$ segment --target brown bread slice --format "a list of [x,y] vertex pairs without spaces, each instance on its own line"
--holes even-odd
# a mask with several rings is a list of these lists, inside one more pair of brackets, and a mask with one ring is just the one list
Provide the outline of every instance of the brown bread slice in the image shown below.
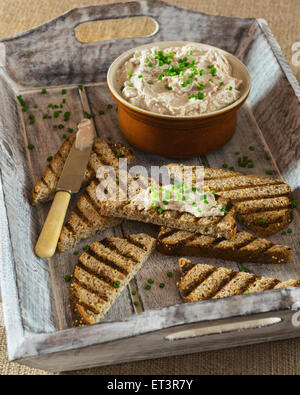
[[[206,190],[213,190],[222,197],[230,199],[235,208],[237,221],[238,220],[258,235],[264,237],[274,234],[283,229],[292,221],[292,211],[291,190],[290,186],[282,181],[267,177],[261,177],[249,175],[245,175],[235,172],[217,169],[204,168],[204,183]],[[175,179],[179,179],[184,165],[176,164],[169,164],[168,168],[171,178]],[[195,183],[195,175],[198,168],[197,166],[190,167],[192,171],[192,179]]]
[[[129,220],[133,220],[160,225],[168,226],[172,225],[176,228],[204,234],[212,235],[216,237],[223,237],[227,239],[231,239],[235,237],[236,231],[236,224],[234,218],[234,209],[228,200],[220,197],[216,197],[219,203],[225,206],[227,212],[224,216],[216,217],[206,217],[198,218],[188,213],[178,212],[174,210],[164,210],[161,214],[157,210],[149,209],[139,209],[137,205],[131,200],[120,201],[118,198],[110,198],[101,205],[101,214],[105,216],[124,218]],[[128,189],[131,189],[131,184],[139,183],[141,187],[133,189],[138,193],[146,186],[158,184],[153,179],[146,179],[140,176],[133,178],[128,175]],[[123,195],[127,193],[123,189],[120,193]],[[122,190],[122,184],[120,181],[120,187]]]
[[289,246],[275,244],[265,239],[258,238],[247,232],[242,231],[238,231],[235,238],[231,240],[218,239],[211,236],[205,236],[185,231],[166,228],[162,227],[158,236],[157,246],[157,250],[165,255],[184,256],[190,256],[215,258],[239,262],[270,263],[272,264],[285,263],[291,259],[292,254],[292,250]]
[[277,279],[258,276],[250,273],[240,272],[221,267],[217,268],[211,265],[201,264],[196,264],[182,257],[179,261],[179,268],[181,276],[180,281],[177,283],[181,297],[186,302],[193,302],[202,300],[222,298],[236,295],[256,292],[260,292],[273,289],[292,287],[300,287],[300,282],[296,280],[290,280],[282,282]]
[[[71,134],[61,146],[51,162],[49,164],[40,180],[35,185],[30,200],[31,204],[34,205],[48,201],[52,199],[55,193],[58,181],[63,169],[64,164],[75,139],[75,134]],[[106,140],[96,137],[91,155],[85,174],[82,185],[86,185],[90,181],[95,178],[98,167],[104,165],[118,166],[118,156],[126,157],[131,164],[136,159],[128,148],[121,144],[108,143]]]
[[81,255],[75,267],[70,287],[70,294],[72,314],[75,325],[92,324],[99,322],[112,305],[120,295],[123,290],[128,284],[151,254],[155,247],[155,239],[146,234],[135,234],[130,235],[126,238],[119,238],[113,237],[104,239],[100,242],[95,242],[90,245],[88,250]]

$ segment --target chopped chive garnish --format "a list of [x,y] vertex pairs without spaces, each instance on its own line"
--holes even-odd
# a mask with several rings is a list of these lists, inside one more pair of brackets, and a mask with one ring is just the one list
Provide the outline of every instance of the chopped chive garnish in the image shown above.
[[38,108],[38,105],[36,104],[35,103],[34,108]]
[[198,90],[202,90],[206,87],[202,84],[198,84],[197,87]]
[[273,175],[273,171],[270,170],[265,172],[267,176],[268,175]]
[[89,249],[89,245],[86,245],[82,247],[82,250],[87,251]]
[[265,157],[266,160],[270,160],[272,158],[270,156],[266,154]]
[[112,104],[108,104],[107,107],[108,109],[112,109],[113,107],[113,105]]
[[241,153],[239,152],[235,152],[235,155],[239,155]]
[[153,284],[154,282],[155,281],[151,278],[150,278],[147,280],[149,284]]
[[172,87],[171,87],[167,85],[165,85],[165,88],[168,90],[172,90]]
[[266,223],[264,219],[259,219],[258,222],[259,225],[265,225]]
[[228,164],[227,163],[223,163],[222,167],[225,169],[228,168]]
[[53,114],[54,118],[58,118],[60,114],[60,112],[59,111],[55,111]]
[[79,85],[79,88],[82,92],[83,90],[83,85]]
[[213,79],[209,79],[209,82],[213,83]]
[[32,144],[28,144],[27,148],[30,150],[32,150],[36,147]]
[[125,155],[121,154],[123,153],[118,151],[116,154],[116,156],[118,159],[124,156]]
[[73,256],[74,254],[75,256],[79,254],[79,252],[80,251],[76,250],[73,252]]
[[235,171],[235,169],[232,165],[230,168],[229,166],[229,170],[234,171]]
[[245,293],[248,294],[251,292],[249,288],[248,291],[247,289]]
[[120,181],[119,178],[116,178],[116,182],[118,185]]
[[136,291],[132,291],[131,294],[131,295],[135,296],[136,295]]
[[173,273],[172,272],[168,272],[167,275],[170,279],[173,275]]
[[291,202],[292,208],[297,208],[297,201],[293,199]]
[[160,207],[159,206],[158,210],[157,210],[159,214],[162,214],[163,213],[163,209]]
[[286,231],[282,231],[282,233],[281,234],[285,236],[287,234]]
[[149,62],[149,58],[145,58],[145,62],[148,63]]
[[255,147],[253,146],[249,146],[249,150],[252,151],[256,150],[255,149]]
[[121,92],[124,90],[125,86],[123,86],[125,85],[121,86],[120,91],[121,89]]
[[192,94],[187,98],[191,99],[195,99],[197,97],[193,94]]
[[70,128],[69,128],[66,130],[70,133],[73,133],[74,131],[74,129]]
[[61,94],[64,95],[68,92],[67,91],[66,89],[62,89]]
[[64,127],[64,125],[63,124],[59,124],[58,127],[58,129],[63,129]]
[[100,115],[104,115],[105,113],[105,111],[101,110],[97,113]]
[[164,75],[163,74],[159,74],[158,76],[158,80],[161,81],[163,79]]
[[113,284],[114,288],[119,288],[120,286],[120,281],[118,280],[114,281]]
[[150,80],[146,82],[150,85],[153,85],[153,81]]
[[140,80],[143,76],[144,75],[138,75],[138,77]]
[[65,122],[69,121],[71,113],[69,112],[65,112],[64,115],[64,120]]
[[131,77],[134,75],[130,72],[128,72],[128,76]]
[[231,91],[233,90],[233,87],[231,86],[229,86],[228,90]]
[[63,139],[66,139],[67,137],[66,133],[65,135],[64,133],[62,136]]
[[248,273],[249,271],[249,269],[244,266],[241,267],[241,272],[245,272]]
[[189,52],[190,57],[192,54],[193,56],[193,51],[191,49]]
[[65,282],[70,282],[71,278],[71,275],[65,275],[64,278]]
[[51,162],[53,160],[53,156],[49,156],[47,159],[48,162]]
[[182,87],[186,87],[187,86],[187,82],[185,81],[184,80],[181,84]]
[[46,94],[47,92],[47,91],[44,87],[41,92],[42,94]]
[[136,306],[140,305],[139,304],[139,302],[135,301],[132,303]]
[[205,74],[205,70],[203,69],[202,68],[199,72],[200,76],[203,76]]
[[293,232],[291,228],[288,228],[287,233],[291,234]]
[[151,285],[146,284],[148,285],[145,286],[145,290],[147,290],[147,291],[151,289]]
[[153,63],[149,62],[148,65],[150,67],[154,66],[153,65]]
[[159,286],[160,288],[164,288],[165,286],[165,284],[164,283],[160,283]]
[[199,100],[203,100],[205,96],[204,93],[200,92],[198,94],[198,98]]
[[220,82],[219,86],[220,84],[220,86],[224,86],[224,82],[222,82],[224,81]]

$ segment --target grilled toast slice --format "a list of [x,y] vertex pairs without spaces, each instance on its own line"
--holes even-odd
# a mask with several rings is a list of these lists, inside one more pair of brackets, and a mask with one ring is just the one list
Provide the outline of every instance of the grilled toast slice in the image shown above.
[[95,242],[90,245],[88,250],[81,255],[75,267],[70,286],[70,294],[71,306],[74,323],[77,326],[96,323],[100,321],[128,284],[151,254],[155,247],[155,239],[146,234],[134,234],[124,238],[111,237],[105,239],[100,242]]
[[[258,235],[264,237],[274,234],[283,229],[292,221],[292,211],[291,190],[290,186],[282,181],[268,177],[261,177],[241,174],[241,173],[218,169],[204,168],[204,187],[208,190],[213,190],[219,195],[230,200],[235,207],[237,220],[253,231]],[[176,164],[169,164],[168,168],[171,178],[175,179],[179,179],[184,165]],[[192,181],[196,182],[195,175],[198,167],[192,166]]]
[[[54,196],[59,178],[61,174],[66,160],[75,139],[75,134],[71,134],[61,146],[56,154],[47,167],[42,177],[35,185],[31,195],[30,201],[33,206],[51,200]],[[91,155],[84,177],[82,185],[87,185],[89,181],[95,178],[98,167],[102,165],[118,166],[118,157],[126,157],[129,163],[131,163],[136,159],[128,148],[121,144],[116,144],[110,143],[103,139],[96,137],[94,143]]]
[[238,231],[235,238],[232,240],[218,239],[211,236],[205,236],[189,232],[162,227],[158,236],[157,246],[157,250],[165,255],[184,256],[191,256],[213,258],[240,262],[268,263],[272,264],[287,263],[291,258],[292,254],[292,250],[289,246],[275,244],[263,238],[258,238],[247,232],[242,231]]
[[[227,239],[231,239],[235,237],[236,231],[236,224],[234,218],[234,209],[229,200],[216,196],[216,201],[226,207],[226,212],[224,216],[206,217],[202,217],[198,218],[188,213],[171,210],[165,210],[161,212],[154,209],[141,209],[130,199],[122,201],[115,197],[107,199],[101,206],[101,214],[105,216],[124,218],[129,220],[133,220],[167,226],[171,225],[177,228],[203,234],[212,235],[216,237],[223,237]],[[150,185],[158,185],[156,181],[138,176],[134,178],[128,176],[128,190],[133,189],[138,193]],[[127,192],[124,188],[120,193],[124,196],[128,196]],[[136,183],[139,183],[140,187],[136,188]],[[121,181],[120,183],[120,189],[123,188]],[[132,183],[135,187],[131,188]]]
[[179,261],[179,267],[181,278],[177,284],[182,298],[185,302],[193,302],[202,300],[223,298],[231,296],[249,293],[266,291],[267,290],[291,287],[300,287],[300,282],[296,280],[281,281],[277,279],[258,276],[254,274],[236,271],[221,267],[217,268],[211,265],[201,264],[196,264],[182,257]]

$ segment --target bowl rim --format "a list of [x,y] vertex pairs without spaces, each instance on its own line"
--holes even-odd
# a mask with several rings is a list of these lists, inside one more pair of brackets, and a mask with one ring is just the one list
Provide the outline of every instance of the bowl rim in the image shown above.
[[[189,41],[160,41],[158,42],[153,42],[132,48],[126,51],[116,58],[111,64],[107,72],[107,81],[108,87],[113,97],[127,107],[136,112],[138,112],[148,116],[162,119],[177,120],[192,120],[212,118],[238,108],[246,101],[251,89],[251,76],[245,64],[234,55],[220,48],[208,44]],[[133,105],[123,98],[113,86],[113,79],[114,73],[119,67],[122,64],[127,60],[134,51],[150,47],[163,45],[164,47],[171,46],[182,46],[187,45],[194,45],[212,49],[216,49],[229,58],[234,58],[248,78],[247,79],[247,89],[243,95],[230,105],[213,112],[204,113],[199,115],[189,116],[180,116],[156,113]]]

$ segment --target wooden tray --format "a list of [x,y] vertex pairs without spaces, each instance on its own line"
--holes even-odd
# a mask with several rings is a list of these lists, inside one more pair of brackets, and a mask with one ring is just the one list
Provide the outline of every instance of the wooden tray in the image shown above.
[[[266,22],[260,19],[228,18],[197,13],[154,0],[95,6],[74,9],[43,25],[24,33],[0,41],[0,154],[1,172],[0,193],[1,287],[8,345],[9,358],[27,365],[48,370],[61,371],[149,358],[209,350],[300,336],[294,309],[300,301],[300,289],[286,289],[189,304],[182,303],[175,285],[178,275],[177,258],[168,257],[155,253],[106,316],[103,323],[74,329],[70,319],[68,285],[64,280],[64,275],[72,273],[76,258],[73,253],[57,254],[50,261],[37,259],[32,250],[49,207],[48,203],[32,209],[28,201],[33,184],[39,179],[47,162],[46,157],[54,154],[62,142],[67,127],[74,128],[84,111],[97,114],[94,120],[98,134],[102,137],[111,137],[126,144],[118,128],[116,108],[106,109],[112,100],[105,83],[106,71],[111,62],[123,51],[148,42],[177,39],[202,42],[220,47],[236,55],[247,65],[252,77],[253,85],[249,99],[240,111],[237,130],[232,140],[222,149],[206,158],[196,158],[182,163],[200,164],[205,160],[211,167],[221,167],[224,162],[237,168],[236,150],[252,158],[255,164],[254,168],[242,172],[263,175],[270,170],[293,186],[295,199],[299,199],[300,171],[300,88]],[[154,18],[159,26],[156,33],[150,37],[107,41],[85,44],[76,41],[74,30],[76,26],[87,21],[128,17],[145,16]],[[280,233],[271,240],[291,245],[295,254],[290,264],[280,265],[247,264],[250,270],[259,275],[273,276],[283,280],[300,277],[300,238],[299,213],[295,210],[292,234],[284,237]],[[53,128],[59,121],[43,118],[49,103],[60,104],[64,97],[67,101],[63,111],[71,111],[71,119],[62,130]],[[143,231],[156,235],[157,227],[125,221],[122,226],[102,233],[94,239]],[[166,159],[145,154],[135,149],[138,164],[151,165],[169,163]],[[131,300],[130,287],[136,287],[143,311],[136,311]],[[148,277],[167,284],[165,288],[154,287],[150,292],[143,289]],[[15,97],[21,93],[31,109],[23,113]],[[35,123],[30,125],[28,113],[35,114]],[[240,265],[226,262],[227,267],[239,269]],[[34,150],[27,150],[28,142],[36,145]],[[167,277],[168,270],[174,273],[172,280]],[[225,262],[208,260],[217,266]],[[41,88],[47,88],[47,94],[41,94]],[[99,110],[105,110],[105,115],[98,115]],[[255,146],[255,151],[249,151],[249,146]],[[78,249],[90,241],[81,242]],[[78,196],[72,199],[73,208]],[[269,155],[271,160],[267,161],[264,155]],[[62,89],[68,92],[63,96]]]

